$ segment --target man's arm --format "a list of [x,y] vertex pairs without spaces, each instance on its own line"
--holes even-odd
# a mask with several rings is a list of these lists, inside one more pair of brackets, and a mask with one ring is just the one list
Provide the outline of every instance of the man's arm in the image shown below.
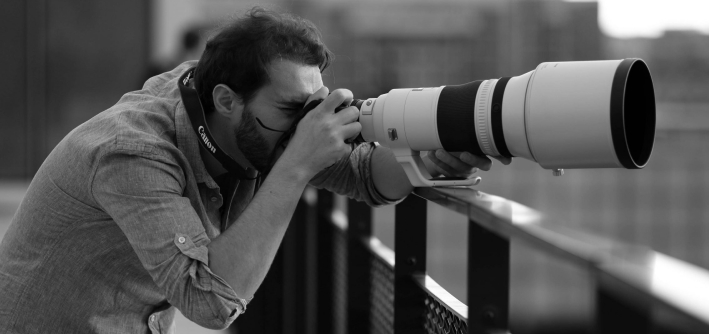
[[[163,151],[152,146],[130,145],[132,138],[124,142],[119,142],[116,149],[107,149],[98,162],[94,175],[87,178],[92,181],[90,190],[96,205],[106,212],[121,230],[143,267],[150,276],[161,294],[186,317],[203,327],[214,329],[225,329],[238,315],[235,311],[239,307],[236,301],[240,296],[208,267],[208,245],[210,241],[198,214],[185,194],[189,182],[188,177],[178,161],[171,158],[168,150]],[[127,261],[133,261],[133,257],[120,255]],[[114,246],[106,246],[116,250],[124,251]],[[109,242],[98,238],[95,242]]]
[[252,297],[263,280],[271,265],[299,199],[306,185],[318,172],[333,164],[351,151],[350,144],[345,144],[345,139],[355,136],[361,131],[361,125],[357,122],[358,112],[353,108],[334,113],[334,109],[342,104],[347,97],[351,98],[351,92],[336,91],[328,96],[326,87],[311,97],[311,99],[324,98],[323,102],[304,117],[299,123],[294,136],[253,199],[235,223],[208,245],[209,255],[209,265],[212,271],[225,280],[242,299]]
[[229,284],[241,298],[248,298],[252,297],[262,282],[272,263],[300,197],[309,179],[306,174],[292,169],[290,170],[278,167],[272,170],[249,205],[234,224],[208,245],[209,253],[209,265],[213,272],[226,280]]
[[400,199],[408,195],[414,188],[411,184],[404,170],[396,160],[395,155],[387,148],[382,146],[378,146],[374,149],[371,164],[371,173],[376,190],[385,198],[393,200]]

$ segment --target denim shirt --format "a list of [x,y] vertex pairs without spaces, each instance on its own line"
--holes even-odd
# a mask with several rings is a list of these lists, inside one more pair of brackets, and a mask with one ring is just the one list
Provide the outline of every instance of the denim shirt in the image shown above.
[[[207,172],[201,159],[198,138],[192,129],[177,88],[178,76],[196,62],[187,62],[174,70],[148,80],[142,90],[128,93],[115,105],[70,132],[49,155],[35,176],[0,246],[0,333],[174,333],[173,321],[176,307],[188,318],[203,327],[221,329],[228,327],[239,314],[237,299],[250,296],[238,296],[225,280],[214,274],[210,269],[207,245],[220,234],[220,226],[228,226],[235,221],[254,195],[254,181],[241,181],[231,199],[222,197],[218,185]],[[349,196],[373,205],[391,203],[374,190],[369,165],[375,145],[361,144],[347,157],[314,178],[311,185]],[[224,205],[229,205],[228,210],[219,210]]]

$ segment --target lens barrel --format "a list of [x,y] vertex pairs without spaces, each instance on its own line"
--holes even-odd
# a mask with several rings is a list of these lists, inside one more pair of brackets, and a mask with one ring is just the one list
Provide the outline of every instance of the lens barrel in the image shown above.
[[[621,167],[631,169],[642,168],[648,161],[653,148],[655,129],[655,102],[653,85],[648,66],[639,58],[615,61],[543,63],[534,71],[519,77],[476,81],[461,85],[443,86],[437,105],[437,127],[443,148],[449,151],[467,151],[475,154],[505,157],[515,156],[507,145],[510,140],[519,156],[538,162],[545,168],[588,168]],[[511,79],[515,80],[513,85],[507,86]]]
[[571,168],[643,168],[649,160],[654,143],[656,117],[654,89],[649,69],[642,59],[631,58],[620,60],[541,63],[535,70],[519,76],[469,82],[465,84],[426,88],[394,89],[378,97],[353,103],[359,108],[363,140],[377,142],[393,150],[397,156],[403,156],[410,151],[424,151],[442,148],[451,152],[467,151],[474,154],[502,157],[521,157],[538,163],[546,169]]

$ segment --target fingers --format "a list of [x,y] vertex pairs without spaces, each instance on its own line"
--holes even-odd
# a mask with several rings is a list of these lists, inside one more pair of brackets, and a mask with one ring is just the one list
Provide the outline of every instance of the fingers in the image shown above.
[[341,126],[338,130],[338,134],[333,137],[336,138],[337,147],[339,152],[344,155],[350,153],[354,146],[351,144],[346,142],[345,139],[349,138],[354,137],[361,131],[361,125],[358,121]]
[[324,100],[319,107],[321,106],[323,111],[327,111],[331,112],[333,111],[347,101],[351,101],[353,97],[352,91],[345,89],[336,89],[329,94]]
[[329,94],[329,88],[325,86],[323,86],[317,91],[310,96],[309,96],[304,105],[306,105],[312,101],[317,100],[323,100],[327,98]]
[[460,154],[460,160],[472,166],[477,167],[485,171],[489,171],[492,165],[492,161],[486,156],[480,156],[474,155],[468,152],[464,152]]
[[[432,162],[431,167],[438,173],[444,176],[449,177],[458,177],[460,173],[454,170],[453,168],[439,160],[435,155],[435,151],[432,151],[427,154],[428,159]],[[470,173],[474,172],[472,169]]]
[[432,167],[439,173],[449,177],[467,177],[476,172],[478,169],[474,166],[464,163],[458,158],[444,150],[438,150],[427,153],[427,158],[433,163]]
[[346,124],[358,121],[360,114],[359,109],[353,106],[354,107],[348,107],[339,111],[335,116],[339,120],[340,124]]
[[[321,112],[329,113],[340,107],[340,106],[353,99],[353,95],[351,91],[346,89],[337,89],[330,93],[319,106]],[[335,117],[336,121],[335,122],[339,124],[347,124],[358,121],[359,115],[359,110],[355,107],[347,107],[336,113]],[[322,89],[312,95],[326,93],[327,89]],[[308,99],[311,100],[312,96]]]
[[511,158],[501,156],[499,157],[492,157],[499,161],[504,165],[508,165],[512,162],[512,158],[510,157]]
[[[449,177],[468,177],[479,169],[487,171],[492,167],[492,161],[486,156],[478,156],[468,152],[456,153],[450,153],[440,149],[436,151],[429,152],[427,156],[432,163],[433,169],[442,174]],[[512,161],[510,158],[498,157],[494,157],[504,164],[508,164]]]
[[342,130],[343,139],[348,139],[356,137],[361,131],[362,128],[361,123],[357,122],[351,122],[347,124],[342,126]]
[[451,153],[441,149],[434,151],[433,156],[454,170],[461,172],[462,171],[468,171],[475,167],[481,167],[483,166],[469,164],[466,162],[462,161],[460,157],[461,153]]

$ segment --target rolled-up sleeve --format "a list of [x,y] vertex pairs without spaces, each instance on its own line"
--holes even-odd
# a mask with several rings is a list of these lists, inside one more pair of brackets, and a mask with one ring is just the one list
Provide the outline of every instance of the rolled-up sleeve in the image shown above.
[[324,189],[364,202],[373,207],[390,204],[394,204],[404,199],[398,199],[394,200],[385,198],[376,189],[371,173],[371,162],[374,150],[377,146],[373,143],[363,143],[354,147],[350,155],[345,157],[332,166],[324,170],[318,174],[309,183],[316,188]]
[[206,328],[221,329],[228,327],[240,313],[242,307],[238,303],[239,297],[225,281],[210,270],[207,246],[210,242],[199,217],[188,199],[182,195],[186,180],[183,169],[170,157],[141,150],[117,150],[103,156],[94,174],[91,190],[96,201],[122,230],[144,267],[170,304],[179,309],[187,318]]

